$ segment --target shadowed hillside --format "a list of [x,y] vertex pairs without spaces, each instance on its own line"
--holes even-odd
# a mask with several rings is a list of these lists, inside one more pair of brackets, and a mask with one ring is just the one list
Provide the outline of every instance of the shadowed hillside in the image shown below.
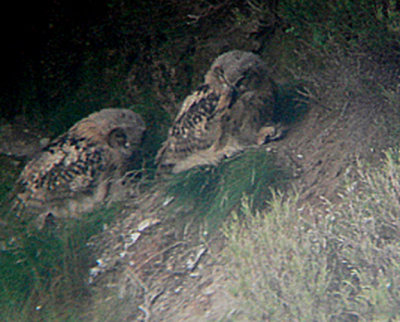
[[[400,14],[398,1],[329,1],[321,4],[314,1],[154,1],[139,3],[113,0],[100,4],[88,2],[77,18],[79,5],[49,4],[40,21],[26,23],[37,37],[36,29],[42,30],[38,49],[18,50],[21,55],[17,81],[10,81],[10,91],[3,91],[0,101],[4,110],[0,125],[0,194],[3,215],[0,221],[0,315],[2,320],[56,320],[120,321],[301,320],[336,321],[392,320],[399,319],[398,257],[398,229],[399,163],[397,150],[399,134],[399,32]],[[141,146],[141,164],[132,164],[117,197],[102,209],[59,227],[43,231],[29,231],[10,208],[14,185],[19,172],[32,153],[90,113],[108,107],[128,108],[142,115],[148,128]],[[222,53],[234,49],[253,51],[265,62],[276,85],[275,99],[276,119],[289,129],[283,138],[224,160],[217,166],[203,166],[164,178],[155,178],[154,159],[183,100],[200,84],[212,61]],[[21,148],[6,143],[15,140]]]

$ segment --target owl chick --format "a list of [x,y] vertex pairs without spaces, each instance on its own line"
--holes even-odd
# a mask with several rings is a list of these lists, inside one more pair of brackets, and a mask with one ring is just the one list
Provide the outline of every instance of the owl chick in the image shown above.
[[259,144],[278,138],[281,134],[278,125],[273,124],[274,102],[273,84],[268,75],[266,64],[256,55],[250,52],[235,50],[219,56],[213,63],[205,78],[204,83],[185,99],[162,147],[157,154],[156,160],[160,173],[170,170],[176,173],[189,169],[195,166],[209,164],[216,164],[222,159],[230,156],[242,150],[247,146]]
[[53,141],[25,166],[18,180],[21,190],[17,195],[17,203],[23,207],[22,215],[36,218],[36,223],[40,228],[49,216],[63,218],[76,217],[85,212],[89,212],[106,198],[111,182],[121,176],[129,162],[138,150],[145,129],[145,125],[141,117],[129,109],[104,109],[90,115],[77,123],[68,131],[57,138]]

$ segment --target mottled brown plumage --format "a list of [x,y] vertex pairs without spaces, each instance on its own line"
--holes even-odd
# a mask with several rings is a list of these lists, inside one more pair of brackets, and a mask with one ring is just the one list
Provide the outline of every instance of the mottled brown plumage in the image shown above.
[[49,214],[55,217],[76,217],[81,213],[91,211],[95,205],[102,202],[107,195],[110,183],[121,176],[140,144],[145,127],[144,123],[140,116],[128,109],[104,109],[87,117],[76,124],[68,131],[57,138],[46,147],[27,164],[20,175],[19,182],[21,191],[17,196],[18,202],[23,208],[22,215],[29,217],[36,217],[40,226]]
[[158,153],[156,160],[159,166],[159,171],[171,170],[175,173],[203,164],[217,164],[222,158],[230,156],[250,145],[263,143],[268,139],[277,138],[281,133],[276,125],[272,124],[274,108],[274,95],[271,81],[269,77],[265,63],[255,54],[238,50],[234,50],[219,56],[213,63],[205,78],[204,84],[185,99],[179,112],[169,132],[167,139]]

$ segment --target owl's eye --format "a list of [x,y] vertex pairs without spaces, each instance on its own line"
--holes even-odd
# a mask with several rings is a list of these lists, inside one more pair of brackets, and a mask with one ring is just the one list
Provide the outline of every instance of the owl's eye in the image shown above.
[[224,77],[224,72],[221,66],[215,66],[214,69],[215,74],[219,77],[223,79]]
[[129,142],[128,144],[127,137],[125,131],[119,128],[120,129],[115,129],[111,131],[108,137],[108,143],[111,147],[115,148],[120,147],[129,147]]

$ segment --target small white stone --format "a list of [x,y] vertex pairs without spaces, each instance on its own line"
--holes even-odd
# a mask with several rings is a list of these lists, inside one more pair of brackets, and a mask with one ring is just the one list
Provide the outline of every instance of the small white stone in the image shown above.
[[93,267],[89,269],[89,275],[92,277],[96,277],[101,271],[102,270],[98,267]]
[[138,224],[137,230],[140,232],[142,232],[148,228],[160,223],[161,221],[159,219],[155,218],[147,218]]
[[98,267],[103,268],[105,268],[107,266],[105,262],[101,259],[97,259],[96,262],[98,266]]
[[207,250],[207,248],[203,246],[201,246],[194,257],[188,259],[186,265],[187,270],[192,271],[195,269],[200,259]]
[[174,196],[170,196],[168,197],[167,197],[163,203],[163,206],[167,206],[169,204],[173,201],[175,197]]
[[213,295],[215,293],[215,289],[214,289],[213,285],[212,285],[208,287],[203,290],[202,293],[207,296]]
[[141,234],[142,233],[137,232],[130,234],[126,239],[126,241],[124,245],[124,249],[126,250],[131,246],[136,243],[136,241],[140,238]]

